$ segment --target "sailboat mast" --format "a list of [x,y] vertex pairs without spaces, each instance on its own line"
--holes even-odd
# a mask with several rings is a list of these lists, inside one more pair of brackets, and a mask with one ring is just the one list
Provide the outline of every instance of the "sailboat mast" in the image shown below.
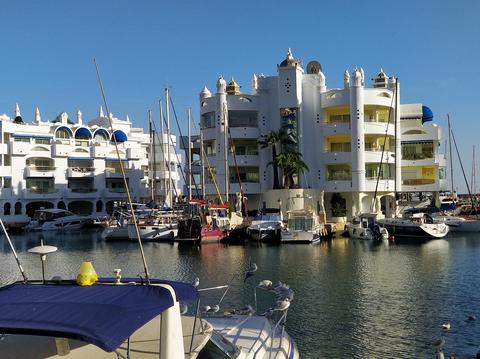
[[228,204],[229,196],[229,175],[228,154],[229,147],[228,140],[228,115],[227,110],[224,106],[222,110],[223,114],[224,118],[223,117],[224,123],[224,144],[225,176],[225,200]]
[[450,114],[447,114],[448,128],[449,147],[450,167],[450,171],[451,191],[451,195],[453,196],[454,191],[454,187],[453,168],[453,164],[452,147],[452,143],[451,134],[452,134],[450,118]]
[[[160,142],[161,154],[164,159],[163,163],[164,167],[166,166],[165,157],[164,135],[163,118],[164,120],[163,113],[163,108],[162,101],[160,98],[159,102],[160,124],[161,131]],[[166,186],[166,181],[164,177],[164,175],[163,175],[159,178],[161,178],[160,186],[163,190],[163,197],[162,202],[164,205],[167,197]],[[161,168],[161,173],[165,173],[166,168]]]
[[170,147],[170,124],[169,103],[169,92],[168,88],[165,88],[166,113],[167,129],[167,158],[168,184],[167,188],[168,200],[168,206],[172,206],[172,194],[171,187],[172,189],[171,174]]
[[149,131],[150,141],[149,172],[150,188],[151,196],[151,200],[154,201],[154,185],[153,187],[154,177],[153,165],[154,163],[154,139],[153,132],[151,115],[151,111],[149,109],[148,111]]
[[205,199],[205,177],[204,158],[204,148],[203,131],[201,125],[200,128],[200,151],[201,169],[201,173],[202,199]]
[[471,185],[473,197],[474,196],[476,195],[476,182],[475,160],[475,145],[473,145],[473,149],[472,164]]
[[401,140],[399,137],[399,121],[398,116],[400,103],[398,95],[398,84],[399,80],[396,77],[395,86],[395,102],[394,121],[395,129],[394,133],[395,143],[395,150],[394,165],[395,169],[394,190],[394,217],[397,217],[397,198],[399,190],[398,188],[401,182],[401,177],[399,177],[400,168],[401,160],[400,155],[401,157]]
[[192,155],[191,134],[191,108],[188,108],[188,175],[189,197],[189,201],[193,200],[192,199]]

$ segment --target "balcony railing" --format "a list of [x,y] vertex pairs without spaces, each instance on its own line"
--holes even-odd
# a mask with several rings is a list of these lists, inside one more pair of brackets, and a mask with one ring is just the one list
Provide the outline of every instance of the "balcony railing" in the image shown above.
[[50,194],[58,192],[58,190],[54,188],[43,188],[32,187],[28,188],[28,191],[32,193],[39,194]]
[[74,193],[90,193],[95,192],[98,190],[95,188],[70,188],[71,192]]
[[435,179],[405,179],[403,180],[402,181],[402,185],[414,186],[417,185],[424,185],[433,184],[435,183]]
[[109,192],[114,193],[124,193],[126,192],[125,188],[107,188]]
[[434,153],[432,152],[425,152],[421,153],[418,153],[402,154],[402,159],[405,160],[414,160],[433,159],[434,157]]
[[327,173],[327,181],[351,181],[352,177],[351,172],[343,171],[335,171],[337,172],[333,172]]
[[29,166],[28,168],[33,171],[44,172],[46,172],[55,171],[56,167],[50,166],[38,166],[32,165],[34,166]]
[[[107,174],[122,174],[121,170],[120,168],[116,168],[106,167],[105,170]],[[124,167],[125,174],[131,171],[131,169],[129,168]]]
[[71,170],[74,172],[83,173],[87,173],[92,172],[96,169],[93,167],[71,167]]

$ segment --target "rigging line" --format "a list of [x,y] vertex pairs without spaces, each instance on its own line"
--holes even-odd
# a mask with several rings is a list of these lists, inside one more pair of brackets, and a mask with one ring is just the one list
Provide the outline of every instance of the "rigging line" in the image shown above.
[[462,161],[460,156],[455,138],[453,131],[453,130],[450,126],[450,130],[453,141],[459,162],[461,167],[463,176],[464,178],[468,193],[469,193],[469,197],[471,201],[472,207],[472,211],[475,210],[476,212],[476,209],[473,198],[471,193],[470,188],[468,184],[468,181],[466,177]]
[[[177,127],[179,131],[181,141],[184,148],[185,150],[185,142],[183,137],[182,132],[180,128],[178,119],[177,115],[173,101],[171,94],[170,97],[170,101],[173,111],[177,126]],[[192,176],[191,176],[196,190],[197,196],[198,194],[197,184],[195,178]],[[186,181],[185,183],[187,183]],[[168,107],[168,104],[167,105]]]
[[[157,129],[155,123],[153,123],[153,126],[156,133],[157,139],[158,139],[160,143],[162,143],[161,149],[164,160],[165,158],[165,152],[163,148],[163,142],[159,137]],[[180,163],[180,160],[177,153],[175,148],[172,142],[172,147],[174,147],[174,153],[178,163]],[[174,192],[178,199],[178,194],[174,181],[172,181],[172,185],[174,190]],[[168,158],[165,162],[168,171],[170,171],[170,162]],[[185,176],[181,166],[180,167],[180,171],[185,182]],[[168,138],[168,133],[167,136],[167,146],[171,145],[170,144],[170,140]],[[165,124],[166,126],[166,120],[165,116],[162,116]],[[162,132],[162,136],[163,138],[163,134]]]
[[[245,215],[247,212],[247,206],[246,202],[244,198],[244,193],[243,184],[241,180],[240,175],[239,169],[236,158],[236,151],[235,144],[232,137],[230,127],[229,125],[228,128],[229,139],[231,143],[231,147],[233,156],[234,163],[236,170],[237,177],[239,184],[241,197],[241,201],[245,208]],[[228,110],[227,112],[224,108],[225,113],[226,111],[225,116],[228,116]],[[226,122],[229,123],[229,121]]]
[[382,164],[386,145],[386,141],[388,134],[388,130],[390,123],[391,110],[392,108],[394,99],[396,100],[397,93],[396,92],[396,87],[395,89],[394,96],[392,96],[391,104],[389,108],[388,115],[388,120],[385,132],[384,139],[383,147],[381,155],[380,163],[379,164],[377,178],[376,185],[372,202],[371,207],[371,212],[373,212],[377,194],[380,177],[381,172],[383,172],[382,169]]
[[[220,200],[221,204],[224,204],[220,191],[220,190],[216,181],[216,176],[215,176],[211,167],[210,162],[206,153],[205,149],[201,145],[202,149],[201,150],[204,158],[206,161],[209,172],[215,186],[217,193],[218,196]],[[197,129],[195,123],[196,122],[193,122],[195,131],[197,131]]]
[[110,113],[106,98],[105,93],[98,66],[98,65],[94,57],[93,61],[94,61],[97,77],[99,84],[108,119],[113,140],[119,162],[123,180],[125,189],[126,191],[133,222],[135,229],[138,242],[144,267],[145,277],[148,285],[150,282],[148,268],[143,247],[141,240],[136,216],[133,207],[131,195],[126,176],[126,174],[121,157],[119,152],[117,140],[114,132],[112,119]]

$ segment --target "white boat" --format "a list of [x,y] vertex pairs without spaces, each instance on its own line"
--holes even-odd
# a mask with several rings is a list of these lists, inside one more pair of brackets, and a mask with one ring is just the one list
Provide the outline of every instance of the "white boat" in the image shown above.
[[384,226],[389,231],[387,232],[396,239],[412,240],[414,241],[419,239],[421,240],[443,238],[449,233],[449,227],[444,223],[435,223],[431,216],[423,213],[416,213],[408,218],[387,218],[379,219],[377,222]]
[[30,222],[24,229],[28,231],[37,231],[66,230],[79,229],[93,221],[90,218],[77,215],[69,211],[62,209],[42,209],[35,211],[33,219]]
[[279,242],[281,238],[281,233],[283,226],[283,222],[279,214],[261,214],[254,217],[250,225],[247,229],[247,234],[253,239],[258,241],[269,242]]
[[[176,224],[149,223],[139,223],[138,228],[141,240],[144,241],[172,241],[176,238],[178,233],[178,229]],[[128,238],[133,241],[137,241],[137,236],[135,226],[132,222],[127,225]]]
[[321,237],[321,231],[325,230],[325,228],[319,225],[318,218],[311,210],[295,210],[287,212],[287,226],[282,230],[281,237],[281,243],[300,243],[298,244],[307,243],[316,243],[320,241]]
[[[19,282],[0,288],[0,302],[3,309],[0,313],[0,352],[2,358],[42,359],[79,358],[103,359],[134,358],[192,359],[197,358],[299,359],[299,353],[294,341],[285,330],[285,324],[293,293],[285,284],[263,288],[277,296],[278,300],[274,306],[259,316],[251,306],[241,310],[220,311],[221,300],[217,305],[201,307],[200,291],[226,288],[225,295],[230,285],[198,290],[193,284],[154,279],[145,280],[121,279],[120,270],[115,270],[116,277],[101,279],[97,277],[90,281],[90,274],[79,274],[83,280],[88,280],[91,285],[86,287],[77,284],[74,280],[36,281]],[[192,303],[193,313],[188,314],[186,303]]]
[[388,240],[389,234],[386,228],[379,225],[376,221],[378,217],[378,213],[363,213],[357,217],[353,218],[352,222],[347,224],[346,227],[350,238],[354,239],[371,240],[379,241],[382,240]]
[[434,221],[444,223],[449,226],[451,232],[480,232],[480,220],[476,219],[466,218],[458,216],[454,216],[441,214],[434,214],[433,217]]

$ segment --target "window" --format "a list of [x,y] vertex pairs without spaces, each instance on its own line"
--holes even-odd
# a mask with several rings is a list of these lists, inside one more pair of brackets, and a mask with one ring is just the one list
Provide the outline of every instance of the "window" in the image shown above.
[[258,127],[257,112],[253,111],[228,111],[228,117],[229,115],[228,122],[230,127]]
[[4,161],[4,165],[7,166],[11,166],[11,155],[3,155]]
[[235,154],[238,155],[258,155],[258,144],[257,140],[235,140],[233,141],[235,148]]
[[446,167],[439,167],[439,179],[446,179]]
[[14,208],[14,214],[17,215],[21,215],[22,210],[22,206],[21,202],[16,202]]
[[12,181],[11,177],[4,177],[4,181],[3,188],[11,188],[12,182]]
[[4,143],[8,143],[10,140],[10,133],[4,133],[3,137],[4,141]]
[[383,163],[381,167],[382,168],[380,168],[378,163],[367,163],[366,165],[365,163],[366,177],[368,179],[375,180],[377,179],[379,175],[379,170],[380,172],[380,179],[388,179],[393,180],[394,178],[394,165],[392,164]]
[[10,215],[11,213],[11,204],[8,202],[7,201],[4,205],[4,215]]
[[36,144],[50,144],[50,139],[44,138],[36,138],[35,141]]
[[351,152],[351,142],[341,142],[337,143],[333,142],[335,143],[331,143],[330,148],[330,152]]
[[[211,184],[215,183],[216,179],[216,170],[215,168],[207,167],[205,169],[205,182],[209,184]],[[215,182],[214,180],[215,178]]]
[[27,178],[26,181],[26,188],[30,190],[31,192],[36,193],[51,193],[55,192],[54,185],[54,181],[53,179],[41,178]]
[[351,172],[351,165],[349,164],[337,164],[333,165],[327,165],[327,181],[351,181],[352,177]]
[[215,126],[215,112],[208,112],[210,113],[203,114],[201,117],[201,127],[204,128],[214,128]]
[[207,140],[209,141],[204,141],[204,151],[207,156],[210,156],[215,155],[216,151],[215,150],[215,140]]
[[238,169],[235,167],[230,167],[229,170],[229,174],[230,182],[233,183],[239,183],[239,176],[241,182],[258,183],[259,181],[259,171],[258,167],[248,167],[244,166],[246,167],[238,167]]
[[30,142],[30,138],[26,137],[14,137],[14,142],[23,142],[28,143]]
[[337,115],[332,115],[331,114],[329,123],[349,123],[350,121],[350,115],[348,114],[341,114]]

